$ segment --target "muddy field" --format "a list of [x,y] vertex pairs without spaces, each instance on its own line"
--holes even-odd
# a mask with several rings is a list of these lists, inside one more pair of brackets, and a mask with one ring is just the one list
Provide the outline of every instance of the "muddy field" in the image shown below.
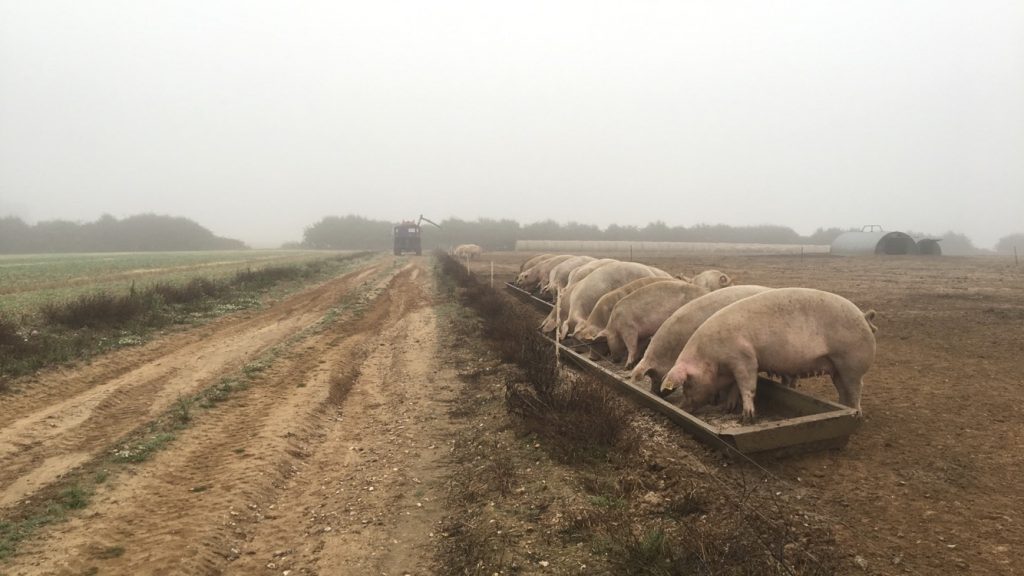
[[[500,544],[496,572],[524,574],[615,573],[606,554],[552,537],[545,529],[565,519],[552,503],[579,500],[580,484],[596,484],[599,468],[577,469],[551,463],[546,447],[519,432],[503,407],[505,367],[471,336],[451,334],[457,306],[436,289],[431,259],[381,255],[350,273],[238,314],[105,355],[87,364],[54,369],[19,381],[0,397],[0,537],[16,526],[27,530],[0,566],[0,574],[459,574],[441,551],[458,537],[450,517],[471,513],[496,534],[491,541],[461,540],[465,553]],[[769,488],[806,519],[831,526],[841,574],[1014,574],[1024,570],[1023,484],[1024,412],[1018,399],[1024,359],[1024,271],[1001,259],[849,259],[774,257],[691,257],[646,260],[674,273],[719,268],[741,283],[814,287],[834,291],[878,313],[878,359],[865,384],[863,425],[843,450],[760,461],[774,475]],[[664,438],[660,462],[685,461],[726,479],[744,468],[684,439],[659,416],[637,415],[649,437]],[[472,265],[480,279],[506,280],[528,254],[488,254]],[[477,486],[474,503],[451,499],[452,487],[484,476],[480,470],[498,470],[509,479],[497,487]],[[804,391],[834,399],[832,385],[817,380],[803,385]],[[61,519],[41,522],[57,501],[63,505]],[[506,502],[514,523],[499,514]],[[647,493],[648,502],[671,496]]]
[[[1011,574],[1024,570],[1020,557],[1024,548],[1024,484],[1019,481],[1024,469],[1024,410],[1020,401],[1024,358],[1024,270],[1005,258],[962,258],[696,257],[643,259],[670,272],[692,274],[711,267],[727,272],[738,282],[776,287],[803,286],[837,292],[863,308],[878,310],[877,361],[867,376],[862,404],[866,418],[845,449],[760,462],[779,478],[790,483],[805,506],[832,519],[839,545],[860,555],[864,572],[936,574],[940,573]],[[487,254],[473,266],[482,277],[489,277],[491,260],[495,263],[496,282],[511,277],[515,266],[529,254]],[[835,401],[836,394],[829,381],[819,379],[801,384],[803,390]]]

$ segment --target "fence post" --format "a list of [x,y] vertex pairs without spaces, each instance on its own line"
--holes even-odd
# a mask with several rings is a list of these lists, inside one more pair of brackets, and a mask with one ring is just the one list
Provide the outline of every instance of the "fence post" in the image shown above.
[[558,343],[560,335],[560,331],[561,327],[559,323],[562,291],[558,291],[556,295],[555,304],[555,319],[556,321],[554,341],[555,351],[555,375],[557,376],[560,371],[560,351]]
[[490,287],[493,288],[494,274],[494,264],[492,260],[490,263]]
[[1014,253],[1015,261],[1015,265],[1019,266],[1019,262],[1017,248],[1018,247],[1014,246]]

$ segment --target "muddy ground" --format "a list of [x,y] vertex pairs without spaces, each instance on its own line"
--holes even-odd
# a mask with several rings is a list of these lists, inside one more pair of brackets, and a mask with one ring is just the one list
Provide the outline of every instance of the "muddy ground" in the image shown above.
[[[613,544],[603,549],[566,531],[586,519],[572,513],[618,507],[598,490],[621,473],[622,463],[589,459],[583,466],[560,460],[546,442],[526,433],[504,410],[504,385],[516,372],[481,344],[472,317],[436,287],[430,259],[378,256],[360,269],[264,306],[106,355],[85,365],[60,368],[15,383],[0,399],[0,522],[30,521],[50,501],[84,485],[89,502],[32,531],[0,566],[0,574],[400,574],[501,573],[540,574],[621,573]],[[834,572],[857,574],[1013,574],[1024,570],[1022,451],[1024,416],[1019,400],[1024,344],[1024,271],[1003,259],[857,259],[705,256],[643,259],[675,273],[719,268],[743,283],[823,288],[878,311],[878,358],[864,389],[865,422],[843,450],[760,461],[772,474],[761,487],[779,500],[764,514],[782,513],[794,527],[809,526],[802,540]],[[659,479],[629,493],[645,509],[658,510],[678,501],[678,487],[663,475],[675,465],[706,472],[709,486],[749,477],[751,467],[722,457],[685,437],[660,417],[634,410],[629,417],[652,443],[643,477]],[[122,456],[152,433],[154,421],[181,419],[170,440],[139,462]],[[472,265],[480,278],[488,278],[493,260],[499,283],[528,255],[491,253]],[[226,382],[245,382],[215,404],[182,401]],[[696,523],[716,521],[710,495],[703,514],[686,511],[680,517]],[[802,389],[834,399],[830,384],[814,380]]]

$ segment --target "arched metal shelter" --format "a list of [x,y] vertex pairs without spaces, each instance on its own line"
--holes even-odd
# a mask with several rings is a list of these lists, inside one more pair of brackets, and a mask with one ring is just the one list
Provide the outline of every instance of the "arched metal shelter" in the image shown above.
[[888,232],[877,230],[863,231],[846,232],[838,236],[831,245],[830,253],[834,255],[856,256],[861,255],[899,255],[918,254],[917,244],[912,237],[905,233],[896,231]]
[[926,238],[922,238],[917,241],[917,245],[918,253],[922,255],[941,256],[942,254],[941,246],[939,245],[940,239]]

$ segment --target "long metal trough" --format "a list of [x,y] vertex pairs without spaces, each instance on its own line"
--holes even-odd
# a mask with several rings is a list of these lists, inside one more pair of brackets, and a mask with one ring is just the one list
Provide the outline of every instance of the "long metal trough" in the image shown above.
[[[633,384],[610,362],[593,360],[585,354],[590,350],[584,345],[566,345],[548,338],[564,358],[583,370],[628,396],[641,405],[659,411],[698,439],[718,449],[726,451],[733,449],[745,454],[766,453],[781,454],[842,447],[861,422],[854,409],[802,393],[767,378],[759,378],[756,399],[758,415],[770,414],[774,416],[754,425],[739,425],[735,422],[717,423],[700,418],[683,410],[646,389]],[[518,298],[544,312],[549,312],[554,305],[510,283],[505,283],[506,289]]]

